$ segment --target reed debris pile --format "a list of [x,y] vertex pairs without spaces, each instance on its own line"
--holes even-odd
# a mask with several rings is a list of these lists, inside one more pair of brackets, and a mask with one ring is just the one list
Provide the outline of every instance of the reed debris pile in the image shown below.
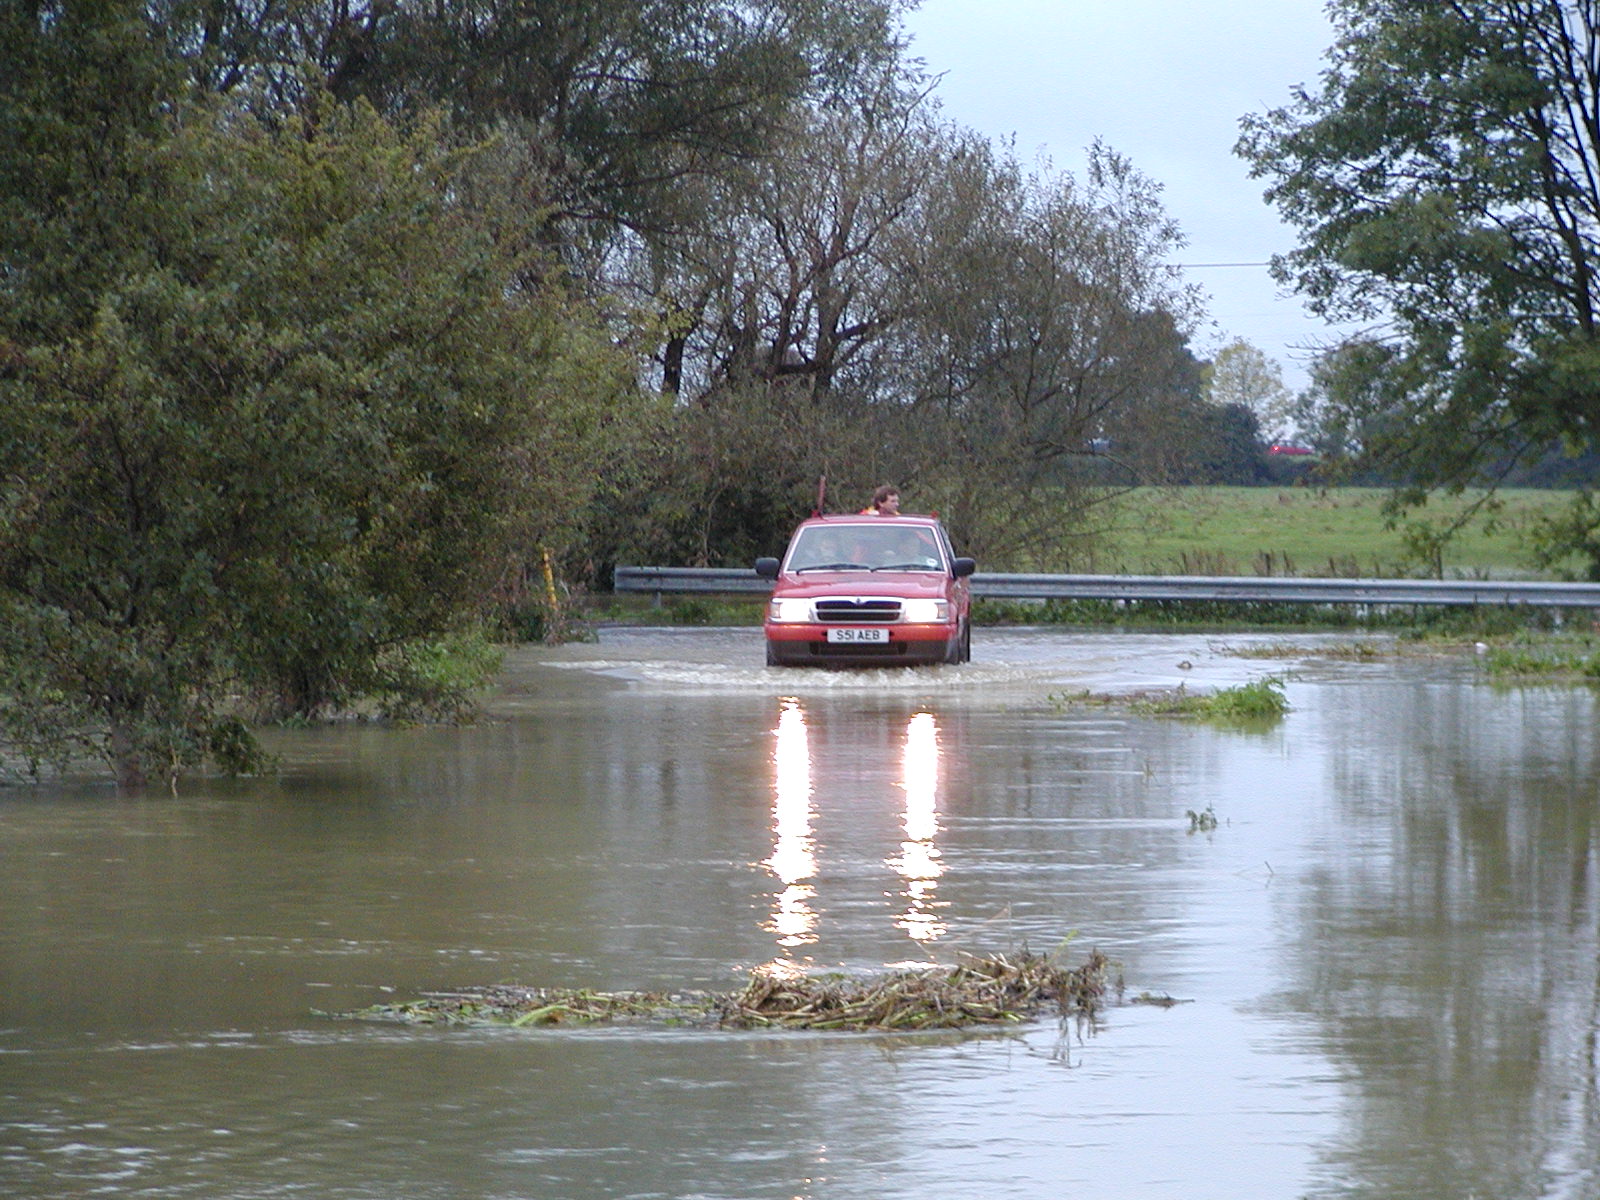
[[870,980],[801,977],[790,980],[756,973],[742,991],[724,999],[719,1006],[720,1023],[733,1027],[868,1030],[940,1029],[1023,1021],[1048,1013],[1093,1017],[1106,993],[1109,962],[1097,950],[1078,968],[1065,968],[1050,957],[1023,952],[1012,957],[996,954],[984,957],[965,956],[956,967],[909,970]]
[[1022,1022],[1048,1014],[1093,1019],[1108,994],[1112,964],[1096,950],[1079,967],[1064,967],[1052,956],[1023,952],[1013,954],[963,955],[956,966],[902,970],[869,979],[838,975],[785,977],[758,970],[737,993],[619,993],[498,985],[426,994],[416,1001],[378,1005],[337,1015],[355,1019],[408,1023],[524,1027],[645,1021],[745,1029],[790,1029],[876,1031],[936,1030]]
[[424,993],[420,999],[394,1004],[382,1004],[335,1015],[344,1018],[412,1024],[481,1025],[524,1027],[562,1024],[588,1024],[654,1020],[671,1023],[707,1018],[711,1011],[711,999],[694,994],[625,993],[528,987],[506,984]]

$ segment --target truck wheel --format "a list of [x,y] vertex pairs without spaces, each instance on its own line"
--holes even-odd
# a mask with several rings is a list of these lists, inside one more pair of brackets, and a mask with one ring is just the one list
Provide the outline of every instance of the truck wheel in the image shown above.
[[944,660],[945,664],[954,665],[962,662],[963,640],[962,632],[963,626],[951,640],[947,647]]

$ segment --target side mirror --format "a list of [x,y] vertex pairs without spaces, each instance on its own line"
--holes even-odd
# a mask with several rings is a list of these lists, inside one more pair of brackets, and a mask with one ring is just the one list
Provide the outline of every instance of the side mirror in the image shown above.
[[968,557],[956,557],[952,563],[952,573],[955,578],[962,578],[972,575],[976,569],[975,559]]
[[755,573],[763,579],[776,580],[779,574],[780,563],[776,557],[761,557],[755,560],[754,567]]

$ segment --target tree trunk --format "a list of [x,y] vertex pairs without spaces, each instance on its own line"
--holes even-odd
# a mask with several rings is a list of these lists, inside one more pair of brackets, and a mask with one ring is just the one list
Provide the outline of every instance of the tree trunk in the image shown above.
[[125,720],[113,718],[108,736],[107,753],[119,790],[134,792],[144,790],[148,782],[146,766],[129,723]]

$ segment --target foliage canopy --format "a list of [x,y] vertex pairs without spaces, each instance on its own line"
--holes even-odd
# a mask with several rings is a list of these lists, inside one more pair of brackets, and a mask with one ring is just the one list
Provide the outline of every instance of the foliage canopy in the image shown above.
[[1343,356],[1336,400],[1352,411],[1350,425],[1365,425],[1374,449],[1402,458],[1418,484],[1461,483],[1489,463],[1560,440],[1589,445],[1600,431],[1600,299],[1595,275],[1600,243],[1600,5],[1588,0],[1336,0],[1328,8],[1339,33],[1319,88],[1301,91],[1290,106],[1247,119],[1238,150],[1269,185],[1267,195],[1301,231],[1301,246],[1278,263],[1280,278],[1294,283],[1326,316],[1375,322],[1366,349]]
[[[486,593],[530,540],[562,522],[546,505],[553,488],[567,504],[583,492],[582,461],[610,351],[559,298],[507,289],[518,267],[459,197],[464,162],[426,121],[403,133],[365,105],[325,105],[317,122],[292,114],[269,128],[233,105],[158,101],[158,88],[124,121],[111,100],[127,88],[107,75],[107,108],[71,127],[75,135],[44,151],[44,132],[66,120],[45,50],[92,47],[125,34],[131,76],[160,75],[161,49],[139,26],[46,30],[39,76],[12,79],[5,100],[8,149],[41,169],[3,172],[8,233],[0,250],[0,607],[0,715],[12,745],[34,766],[88,750],[103,757],[129,786],[209,761],[240,769],[256,759],[240,697],[256,697],[269,711],[314,713],[370,695],[394,711],[458,703],[461,690],[430,667],[422,642],[469,626]],[[597,365],[588,395],[561,360],[584,356]]]

